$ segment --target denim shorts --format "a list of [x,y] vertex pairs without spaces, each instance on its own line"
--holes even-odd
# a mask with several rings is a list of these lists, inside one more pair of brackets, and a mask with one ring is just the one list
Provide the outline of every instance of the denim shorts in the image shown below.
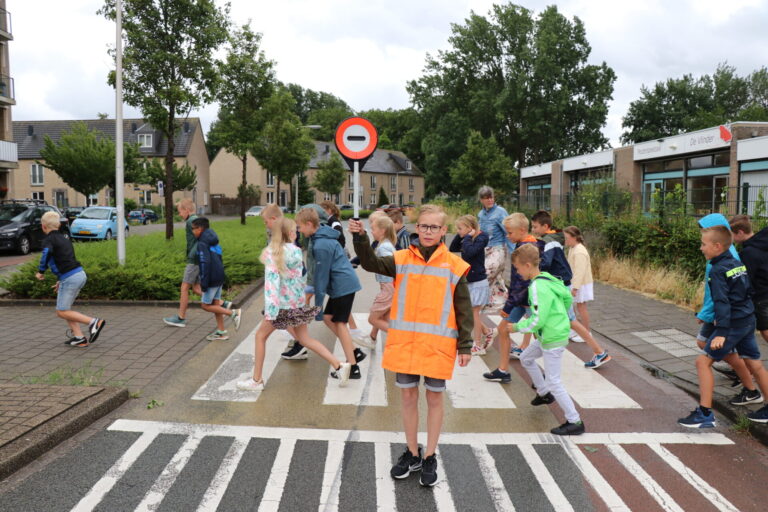
[[515,306],[505,320],[510,323],[517,323],[525,316],[530,315],[530,308],[523,306]]
[[222,290],[223,286],[219,286],[217,287],[210,287],[204,292],[201,298],[201,302],[208,305],[213,304],[215,300],[221,300]]
[[[403,373],[396,373],[396,378],[395,385],[400,388],[405,389],[418,387],[421,377],[420,375],[407,374]],[[435,392],[443,392],[446,388],[446,381],[443,379],[439,379],[428,377],[424,377],[424,385],[427,390]]]
[[735,325],[730,328],[725,338],[725,344],[719,349],[713,351],[710,347],[712,339],[717,335],[713,332],[708,339],[704,350],[708,357],[716,361],[720,361],[735,350],[742,359],[747,359],[760,360],[761,356],[754,336],[755,330],[755,319],[753,315],[748,318],[737,320]]
[[696,337],[697,341],[706,342],[711,336],[714,331],[715,327],[713,323],[706,322],[701,325],[699,332]]
[[60,311],[66,311],[71,310],[73,303],[87,280],[87,274],[82,270],[60,281],[57,296],[57,300],[56,309]]

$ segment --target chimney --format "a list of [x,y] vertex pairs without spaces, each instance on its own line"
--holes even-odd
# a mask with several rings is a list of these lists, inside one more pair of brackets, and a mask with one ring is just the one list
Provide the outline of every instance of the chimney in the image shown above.
[[27,133],[29,137],[34,135],[34,126],[32,125],[28,125]]
[[133,122],[132,124],[131,122],[131,133],[136,133],[137,129],[137,123]]
[[189,122],[185,121],[183,124],[183,132],[185,133],[189,133],[190,129],[190,125]]

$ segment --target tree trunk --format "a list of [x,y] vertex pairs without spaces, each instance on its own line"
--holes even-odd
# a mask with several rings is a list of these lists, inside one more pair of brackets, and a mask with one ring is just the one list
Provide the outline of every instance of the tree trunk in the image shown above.
[[173,178],[174,151],[175,149],[175,106],[171,105],[169,109],[169,113],[167,129],[167,139],[168,137],[167,151],[165,157],[165,170],[166,178],[164,186],[166,233],[166,239],[170,241],[173,237],[173,219],[174,215],[173,194],[174,189]]
[[245,213],[247,208],[246,203],[246,194],[247,180],[246,176],[247,164],[247,160],[248,152],[241,158],[242,164],[242,189],[240,205],[240,210],[241,224],[245,226],[246,220]]

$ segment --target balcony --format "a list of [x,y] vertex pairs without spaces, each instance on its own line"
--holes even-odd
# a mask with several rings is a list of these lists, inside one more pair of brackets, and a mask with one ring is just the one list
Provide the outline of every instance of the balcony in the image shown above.
[[0,75],[0,104],[5,105],[16,105],[15,99],[14,79],[7,75]]
[[18,161],[17,144],[13,142],[5,141],[0,140],[0,168],[18,168]]
[[5,40],[13,40],[11,20],[11,13],[4,9],[0,8],[0,39]]

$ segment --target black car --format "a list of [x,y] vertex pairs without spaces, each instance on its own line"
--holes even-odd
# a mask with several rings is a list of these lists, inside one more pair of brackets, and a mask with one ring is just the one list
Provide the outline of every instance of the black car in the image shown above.
[[130,211],[127,218],[132,221],[136,221],[142,224],[146,224],[149,222],[158,220],[158,216],[153,210],[149,209],[139,209]]
[[0,250],[15,250],[22,254],[28,254],[32,249],[41,247],[44,234],[42,230],[41,219],[45,212],[54,211],[59,215],[61,224],[59,231],[66,236],[69,236],[69,222],[56,207],[49,205],[44,201],[36,200],[5,200],[0,202]]
[[63,210],[64,215],[67,219],[70,226],[72,225],[72,223],[77,216],[84,211],[86,207],[69,207]]

